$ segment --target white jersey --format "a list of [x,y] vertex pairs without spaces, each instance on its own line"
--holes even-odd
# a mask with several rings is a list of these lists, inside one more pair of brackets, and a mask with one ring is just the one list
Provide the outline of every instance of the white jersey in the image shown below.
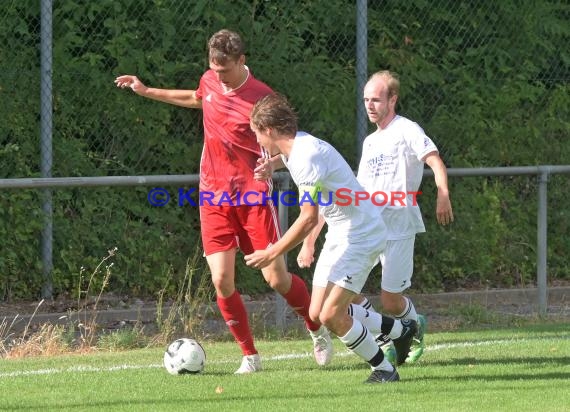
[[328,143],[305,132],[298,132],[288,158],[283,157],[283,161],[299,189],[299,204],[312,201],[319,206],[319,212],[324,218],[328,226],[327,239],[334,239],[338,242],[347,241],[353,242],[365,241],[379,236],[385,239],[386,229],[383,220],[376,207],[368,200],[362,200],[356,205],[355,196],[356,192],[365,193],[365,189],[359,184],[353,172],[342,156]]
[[[427,154],[439,150],[418,124],[397,114],[388,126],[371,134],[364,140],[361,159],[358,172],[358,180],[369,193],[380,191],[391,197],[394,193],[404,193],[417,192],[422,180],[424,165],[423,159]],[[408,195],[405,202],[389,201],[381,213],[388,229],[388,240],[395,240],[408,238],[420,232],[426,232],[419,206],[413,199],[413,195]],[[417,195],[416,200],[420,199],[422,195]]]

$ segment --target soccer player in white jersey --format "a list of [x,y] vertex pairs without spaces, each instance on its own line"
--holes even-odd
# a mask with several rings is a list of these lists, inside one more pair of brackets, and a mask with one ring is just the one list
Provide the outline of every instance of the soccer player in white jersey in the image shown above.
[[325,243],[317,263],[313,279],[313,287],[309,312],[312,320],[322,324],[336,335],[352,351],[370,364],[372,372],[366,383],[381,383],[399,380],[398,372],[386,358],[376,342],[374,335],[378,333],[386,334],[393,340],[400,363],[407,358],[416,328],[416,321],[405,320],[401,321],[375,313],[369,314],[364,308],[350,303],[360,291],[385,244],[386,227],[375,206],[369,201],[356,201],[357,193],[364,193],[353,172],[341,155],[328,143],[297,129],[297,116],[284,96],[277,94],[271,94],[259,100],[253,107],[250,123],[259,143],[273,156],[279,154],[283,163],[290,171],[292,178],[299,188],[300,216],[275,244],[264,250],[258,250],[245,256],[246,265],[261,269],[302,242],[306,237],[315,238],[326,221],[328,228]]
[[[436,213],[438,222],[444,226],[453,222],[453,214],[449,194],[446,168],[438,153],[437,147],[418,124],[396,113],[396,106],[399,95],[399,79],[395,73],[388,71],[379,71],[371,76],[364,88],[363,99],[369,120],[377,125],[377,130],[364,140],[357,179],[370,194],[379,191],[386,193],[416,193],[421,183],[425,163],[433,170],[437,191]],[[426,232],[419,206],[411,195],[402,202],[389,202],[381,213],[387,227],[387,248],[378,256],[382,266],[381,301],[383,311],[400,319],[411,319],[418,322],[418,331],[407,362],[413,364],[424,352],[424,333],[426,329],[426,320],[424,316],[418,315],[411,300],[402,293],[410,287],[413,270],[413,258],[415,237],[417,233]]]

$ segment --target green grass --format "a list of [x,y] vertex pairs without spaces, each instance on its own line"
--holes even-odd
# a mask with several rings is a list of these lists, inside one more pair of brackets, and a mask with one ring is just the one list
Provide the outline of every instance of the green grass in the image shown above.
[[418,364],[399,367],[402,381],[383,385],[363,385],[369,373],[369,368],[354,355],[347,352],[339,341],[335,340],[336,355],[330,366],[323,369],[316,366],[311,355],[311,344],[309,340],[258,341],[258,347],[263,359],[264,371],[246,376],[232,375],[239,365],[241,355],[235,343],[203,342],[207,355],[206,369],[202,375],[170,376],[162,367],[162,349],[150,349],[42,358],[0,359],[0,410],[20,411],[218,411],[454,411],[570,411],[570,324],[550,324],[503,329],[426,334],[427,351]]

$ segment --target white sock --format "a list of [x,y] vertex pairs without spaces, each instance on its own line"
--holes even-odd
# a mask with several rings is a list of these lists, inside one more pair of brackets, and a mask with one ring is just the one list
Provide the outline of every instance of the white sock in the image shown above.
[[382,320],[382,314],[372,311],[366,310],[363,306],[354,304],[350,304],[348,309],[348,313],[352,318],[357,320],[373,334],[378,336],[381,332]]
[[396,339],[400,337],[402,333],[403,327],[401,321],[398,319],[394,319],[394,324],[391,330],[388,334],[388,337],[392,339]]
[[353,322],[352,326],[344,336],[337,336],[347,347],[351,351],[358,355],[364,360],[368,362],[378,353],[379,349],[374,337],[358,320],[353,318]]
[[359,303],[357,304],[359,305],[370,312],[376,312],[376,311],[373,306],[369,299],[363,296],[361,296],[363,300]]
[[390,372],[394,370],[394,368],[392,364],[385,358],[384,358],[382,362],[376,367],[371,368],[374,370],[383,370],[388,371]]
[[412,302],[408,297],[404,297],[405,301],[406,301],[406,305],[403,312],[395,317],[398,319],[408,319],[413,320],[417,322],[418,318],[417,311],[416,313],[415,307]]

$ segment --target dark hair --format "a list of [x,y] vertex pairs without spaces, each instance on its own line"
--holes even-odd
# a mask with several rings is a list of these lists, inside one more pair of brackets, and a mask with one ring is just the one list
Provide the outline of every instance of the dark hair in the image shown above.
[[213,34],[208,42],[209,61],[222,65],[226,63],[229,60],[237,61],[240,57],[245,54],[245,45],[238,33],[225,29],[223,29]]
[[278,93],[274,93],[268,95],[257,101],[252,110],[251,117],[251,124],[260,131],[264,131],[271,128],[282,134],[295,135],[297,131],[297,116],[293,108],[289,103],[286,97]]

